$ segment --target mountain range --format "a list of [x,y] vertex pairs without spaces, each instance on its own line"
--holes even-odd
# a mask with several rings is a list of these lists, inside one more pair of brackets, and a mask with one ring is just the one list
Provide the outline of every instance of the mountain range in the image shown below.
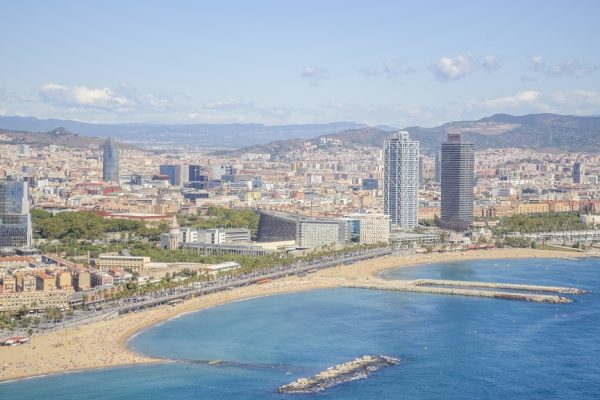
[[[600,152],[600,117],[586,117],[550,114],[534,114],[522,116],[515,116],[504,114],[498,114],[475,121],[450,122],[434,128],[410,127],[402,129],[408,131],[412,139],[419,141],[422,153],[432,154],[440,148],[442,142],[448,133],[461,133],[466,141],[474,142],[476,149],[513,147],[552,152],[562,151],[585,152]],[[322,143],[321,138],[333,138],[346,145],[382,147],[385,140],[393,136],[395,129],[389,128],[361,127],[332,134],[322,135],[310,140],[316,144]],[[275,141],[264,145],[247,147],[230,153],[256,152],[283,153],[301,147],[306,140],[293,139],[285,141]]]
[[320,135],[329,134],[367,125],[348,122],[338,122],[323,124],[310,124],[271,126],[260,124],[148,124],[144,123],[106,124],[88,123],[70,120],[54,119],[39,119],[31,117],[5,116],[0,118],[0,128],[6,131],[33,132],[46,132],[61,127],[68,131],[77,133],[82,136],[103,137],[113,137],[119,141],[142,147],[149,147],[170,148],[194,146],[216,148],[236,148],[292,138],[310,138]]
[[[141,147],[186,148],[193,146],[224,149],[219,153],[233,155],[247,151],[278,153],[300,148],[306,140],[318,142],[324,137],[336,139],[342,144],[379,147],[398,129],[387,126],[372,127],[352,122],[339,122],[320,124],[270,126],[259,124],[177,124],[173,125],[149,124],[97,124],[66,120],[49,119],[45,120],[27,117],[0,117],[0,135],[8,136],[20,143],[56,144],[77,147],[91,139],[91,143],[98,143],[102,137],[113,137],[120,141]],[[461,133],[478,148],[492,148],[515,147],[546,151],[573,151],[600,152],[600,116],[579,116],[548,114],[534,114],[519,116],[498,114],[475,121],[450,122],[433,128],[409,127],[402,129],[409,131],[413,139],[420,141],[422,153],[431,153],[438,149],[443,138],[449,133]]]

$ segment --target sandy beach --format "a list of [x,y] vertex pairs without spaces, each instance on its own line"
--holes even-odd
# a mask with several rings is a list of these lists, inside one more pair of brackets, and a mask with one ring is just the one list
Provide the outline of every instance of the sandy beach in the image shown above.
[[180,314],[199,310],[249,298],[325,288],[332,288],[359,279],[365,279],[389,268],[433,263],[483,259],[533,258],[572,258],[580,255],[572,252],[548,251],[528,249],[497,249],[448,253],[419,254],[410,256],[388,256],[338,268],[332,268],[302,277],[289,277],[264,284],[241,288],[189,300],[176,306],[163,306],[125,315],[118,318],[65,329],[33,337],[28,345],[12,347],[0,347],[0,381],[4,381],[40,375],[90,369],[148,363],[154,363],[162,361],[135,354],[126,347],[127,339],[139,331]]

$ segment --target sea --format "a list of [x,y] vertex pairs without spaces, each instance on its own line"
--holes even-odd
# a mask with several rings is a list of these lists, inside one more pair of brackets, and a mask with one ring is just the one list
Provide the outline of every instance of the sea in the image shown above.
[[[600,399],[600,259],[588,258],[583,260],[546,259],[522,259],[455,262],[389,270],[381,275],[388,279],[430,278],[503,282],[577,287],[591,292],[584,295],[567,295],[575,301],[569,304],[551,304],[509,300],[353,289],[330,289],[249,299],[183,315],[138,333],[127,343],[135,352],[165,359],[164,363],[61,374],[0,384],[0,400],[161,399],[397,399]],[[286,395],[277,393],[277,388],[300,377],[311,376],[329,367],[366,354],[381,354],[401,358],[400,364],[376,371],[365,378],[344,383],[319,393]]]

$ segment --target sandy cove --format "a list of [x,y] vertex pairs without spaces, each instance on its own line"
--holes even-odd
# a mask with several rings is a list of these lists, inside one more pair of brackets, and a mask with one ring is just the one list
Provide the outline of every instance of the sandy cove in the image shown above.
[[180,314],[216,306],[231,302],[255,297],[288,293],[325,288],[333,288],[358,279],[365,279],[389,268],[444,262],[485,259],[536,258],[568,258],[577,257],[578,253],[568,252],[526,249],[497,249],[462,252],[422,254],[407,256],[390,256],[369,260],[348,266],[327,269],[302,277],[288,277],[263,284],[240,288],[192,299],[176,306],[162,306],[121,316],[115,319],[60,330],[32,337],[30,344],[13,347],[0,347],[0,381],[4,381],[41,375],[99,368],[161,362],[161,360],[144,357],[129,350],[126,345],[128,339],[137,332]]

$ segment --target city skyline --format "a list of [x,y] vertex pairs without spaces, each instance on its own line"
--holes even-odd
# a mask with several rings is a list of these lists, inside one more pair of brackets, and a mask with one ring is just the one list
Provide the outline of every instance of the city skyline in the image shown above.
[[580,0],[576,5],[536,1],[478,5],[466,1],[447,4],[434,2],[414,3],[381,2],[375,7],[357,2],[307,2],[295,6],[269,1],[247,3],[235,2],[86,2],[85,8],[72,0],[48,3],[21,2],[4,5],[5,29],[20,40],[0,42],[0,51],[15,62],[6,63],[0,82],[0,115],[17,115],[105,122],[215,123],[247,122],[277,124],[346,121],[397,126],[433,126],[451,120],[470,120],[497,113],[519,114],[549,112],[583,115],[597,114],[600,104],[600,56],[592,50],[599,35],[595,17],[600,12],[600,3]]

